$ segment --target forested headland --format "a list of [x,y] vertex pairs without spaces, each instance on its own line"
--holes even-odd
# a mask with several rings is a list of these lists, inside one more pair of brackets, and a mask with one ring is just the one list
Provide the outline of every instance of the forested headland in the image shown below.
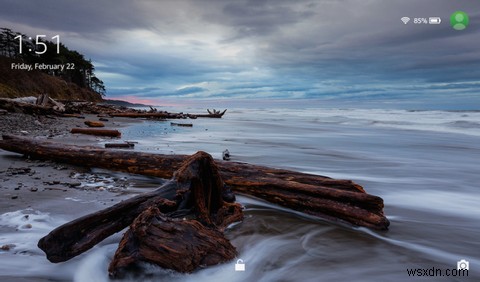
[[[71,50],[63,44],[46,40],[33,36],[29,40],[29,36],[12,30],[8,28],[0,28],[0,97],[14,98],[17,97],[36,96],[46,93],[51,97],[63,100],[75,100],[98,101],[102,100],[106,90],[103,81],[98,78],[95,74],[95,68],[91,61],[82,54],[74,50]],[[38,64],[53,65],[59,65],[70,66],[63,69],[36,69],[30,70],[12,69],[12,64],[20,64],[22,63],[32,65]],[[36,50],[43,53],[37,55]],[[22,35],[22,41],[17,37]]]

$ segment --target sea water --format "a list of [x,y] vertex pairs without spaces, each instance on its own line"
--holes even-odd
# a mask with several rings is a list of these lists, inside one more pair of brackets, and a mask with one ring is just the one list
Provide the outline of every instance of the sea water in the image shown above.
[[[235,108],[228,111],[222,119],[177,120],[173,122],[193,123],[192,127],[173,127],[169,121],[148,120],[122,129],[122,139],[137,142],[135,150],[166,154],[190,154],[203,150],[220,159],[223,150],[229,149],[233,161],[245,162],[352,180],[363,186],[368,193],[382,197],[385,202],[385,213],[391,222],[390,230],[384,232],[337,225],[326,221],[316,220],[256,199],[240,196],[238,200],[245,208],[245,220],[227,230],[226,235],[238,251],[238,258],[244,260],[246,271],[235,272],[236,260],[189,274],[180,274],[145,264],[143,276],[126,277],[126,281],[424,281],[479,281],[480,277],[480,173],[480,111],[422,111],[359,109],[297,109],[281,108],[257,109]],[[115,251],[120,234],[115,235],[88,252],[66,263],[52,265],[36,247],[36,240],[67,220],[60,216],[54,217],[41,211],[21,210],[0,215],[0,225],[13,227],[16,231],[0,235],[0,245],[10,242],[13,235],[21,251],[14,254],[0,253],[0,275],[12,277],[29,277],[35,281],[108,281],[107,266]],[[454,270],[461,258],[470,262],[469,277],[410,277],[407,269],[431,269]],[[30,214],[28,220],[37,220],[40,224],[32,224],[34,228],[22,229],[25,214]],[[22,262],[31,266],[26,269]]]

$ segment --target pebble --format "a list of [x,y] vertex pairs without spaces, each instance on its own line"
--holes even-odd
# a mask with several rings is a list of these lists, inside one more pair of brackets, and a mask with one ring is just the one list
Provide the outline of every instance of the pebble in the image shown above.
[[19,196],[15,195],[10,198],[12,199],[17,199],[18,197]]
[[32,192],[37,192],[38,190],[38,188],[34,188],[36,187],[32,188],[29,190]]

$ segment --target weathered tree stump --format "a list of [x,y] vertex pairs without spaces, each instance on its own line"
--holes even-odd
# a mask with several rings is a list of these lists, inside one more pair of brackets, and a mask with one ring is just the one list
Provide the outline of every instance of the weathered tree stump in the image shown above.
[[108,270],[111,277],[119,278],[130,268],[136,266],[139,261],[152,263],[164,268],[172,269],[181,272],[192,272],[201,266],[208,266],[231,260],[236,256],[236,250],[220,231],[206,227],[196,220],[171,219],[165,216],[155,207],[150,207],[135,220],[123,237]]

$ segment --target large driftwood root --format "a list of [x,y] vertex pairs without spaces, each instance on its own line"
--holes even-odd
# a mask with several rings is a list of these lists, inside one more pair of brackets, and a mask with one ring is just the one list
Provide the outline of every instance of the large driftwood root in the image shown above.
[[[204,152],[199,152],[186,160],[182,166],[175,174],[174,178],[178,184],[176,197],[178,204],[178,211],[170,213],[170,217],[183,217],[184,219],[174,219],[166,217],[157,208],[152,207],[143,212],[134,222],[125,234],[109,267],[109,272],[112,277],[121,277],[124,270],[136,265],[141,261],[151,263],[181,272],[191,272],[202,266],[215,265],[233,259],[236,255],[236,250],[224,236],[222,232],[225,227],[232,222],[243,219],[243,214],[238,204],[226,204],[223,199],[224,185],[217,168],[211,156]],[[226,210],[224,206],[230,206]]]
[[[235,162],[229,162],[217,160],[216,163],[222,178],[229,187],[235,192],[251,195],[276,204],[308,214],[333,221],[384,230],[388,228],[389,222],[383,213],[384,204],[381,198],[373,195],[367,194],[361,186],[349,180],[338,180],[323,176],[309,174],[286,170]],[[4,135],[0,143],[0,148],[6,150],[24,154],[32,158],[52,160],[90,167],[97,167],[170,179],[176,171],[188,157],[184,155],[169,155],[151,154],[131,151],[109,150],[104,149],[55,143],[24,137],[9,135]]]
[[[127,268],[141,261],[155,263],[162,267],[169,268],[182,272],[191,272],[203,265],[219,264],[236,256],[236,250],[223,236],[223,230],[230,224],[243,219],[243,213],[240,204],[232,202],[235,198],[226,187],[211,156],[204,152],[198,152],[187,159],[172,179],[157,190],[131,198],[106,209],[90,214],[58,227],[40,240],[38,245],[46,254],[48,259],[53,262],[65,261],[86,251],[107,237],[131,224],[130,229],[124,236],[109,270],[113,277],[119,275]],[[181,257],[182,261],[175,261]],[[151,248],[154,244],[157,248]],[[173,218],[183,218],[183,220]]]
[[214,265],[233,259],[236,255],[236,250],[220,231],[205,226],[196,220],[187,220],[167,218],[157,208],[151,207],[145,211],[137,218],[124,235],[109,267],[109,273],[111,277],[120,278],[128,270],[137,266],[139,262],[153,263],[161,267],[175,270],[179,272],[192,272],[199,267]]

